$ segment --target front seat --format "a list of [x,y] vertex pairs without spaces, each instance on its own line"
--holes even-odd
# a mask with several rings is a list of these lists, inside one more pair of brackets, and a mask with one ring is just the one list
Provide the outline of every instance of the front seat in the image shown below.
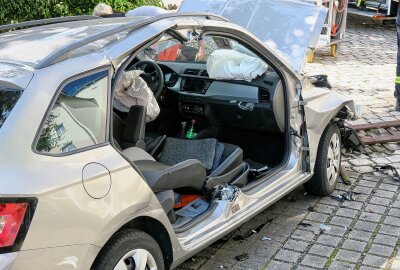
[[150,188],[155,192],[159,192],[179,188],[186,187],[201,191],[202,188],[206,179],[206,170],[200,161],[194,159],[186,160],[172,166],[165,165],[155,160],[152,156],[142,149],[137,147],[131,147],[123,150],[122,152],[127,158],[135,164],[138,169],[143,175]]

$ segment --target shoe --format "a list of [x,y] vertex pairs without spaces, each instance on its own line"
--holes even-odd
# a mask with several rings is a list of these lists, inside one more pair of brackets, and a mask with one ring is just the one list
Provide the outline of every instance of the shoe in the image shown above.
[[396,99],[396,102],[395,111],[400,111],[400,99]]

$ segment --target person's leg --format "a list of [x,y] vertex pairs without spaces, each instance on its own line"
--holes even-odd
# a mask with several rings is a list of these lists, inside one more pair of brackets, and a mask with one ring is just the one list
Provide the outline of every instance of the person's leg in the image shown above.
[[398,48],[397,53],[397,63],[396,72],[395,87],[394,96],[396,99],[396,105],[395,109],[396,111],[400,111],[400,25],[398,24],[396,24],[397,28],[397,44]]

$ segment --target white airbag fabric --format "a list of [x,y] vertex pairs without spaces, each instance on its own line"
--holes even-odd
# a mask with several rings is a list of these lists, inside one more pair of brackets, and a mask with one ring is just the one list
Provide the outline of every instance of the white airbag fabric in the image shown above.
[[115,99],[114,105],[116,109],[124,112],[128,112],[131,106],[135,105],[139,105],[143,106],[147,108],[146,117],[146,122],[149,122],[155,119],[160,113],[160,109],[151,89],[147,86],[147,83],[139,76],[145,72],[141,70],[134,70],[130,71],[123,72],[123,73],[116,86],[115,93],[114,95]]
[[267,71],[268,67],[266,64],[259,59],[233,50],[225,49],[216,50],[210,54],[207,60],[207,71],[210,78],[217,79],[244,80],[249,82],[253,79],[263,74]]

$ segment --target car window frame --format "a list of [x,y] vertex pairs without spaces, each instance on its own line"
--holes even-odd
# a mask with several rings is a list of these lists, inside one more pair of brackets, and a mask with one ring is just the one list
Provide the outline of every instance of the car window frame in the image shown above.
[[[37,131],[31,147],[31,149],[34,153],[45,156],[59,157],[68,156],[105,146],[110,145],[110,108],[112,95],[111,90],[113,75],[113,70],[111,65],[107,65],[82,72],[72,76],[62,81],[55,92],[47,109],[45,115],[42,119]],[[79,148],[69,152],[62,153],[57,153],[41,152],[36,149],[41,133],[57,99],[64,88],[68,84],[79,79],[98,73],[104,71],[108,72],[107,79],[108,77],[106,112],[105,138],[104,142],[99,143]]]

